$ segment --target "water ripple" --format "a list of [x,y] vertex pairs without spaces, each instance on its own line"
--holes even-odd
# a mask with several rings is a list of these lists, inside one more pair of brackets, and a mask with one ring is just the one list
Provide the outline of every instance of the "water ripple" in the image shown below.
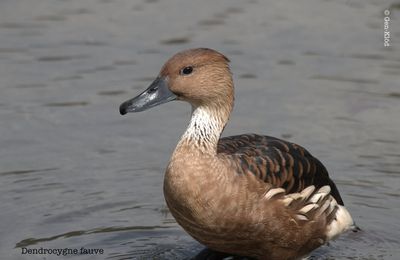
[[61,238],[67,238],[86,235],[101,233],[119,232],[124,231],[135,231],[154,230],[167,229],[172,227],[170,226],[130,226],[126,227],[107,227],[97,228],[86,230],[82,230],[72,231],[48,237],[38,238],[30,238],[24,239],[16,243],[15,248],[19,248],[34,245],[39,243],[44,242],[55,240]]
[[0,176],[13,175],[18,175],[29,174],[33,173],[44,172],[58,170],[58,168],[46,168],[42,169],[36,169],[22,170],[18,170],[10,171],[0,172]]

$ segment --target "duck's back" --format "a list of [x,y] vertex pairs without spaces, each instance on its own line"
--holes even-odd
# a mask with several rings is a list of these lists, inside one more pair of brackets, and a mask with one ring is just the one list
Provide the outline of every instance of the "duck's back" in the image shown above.
[[253,134],[236,135],[219,139],[217,152],[227,154],[234,157],[238,164],[240,173],[245,173],[250,172],[262,180],[275,186],[284,188],[287,193],[298,192],[313,184],[317,189],[328,184],[331,188],[331,194],[336,200],[339,205],[344,205],[336,186],[330,178],[326,169],[322,163],[305,149],[299,145],[273,137]]

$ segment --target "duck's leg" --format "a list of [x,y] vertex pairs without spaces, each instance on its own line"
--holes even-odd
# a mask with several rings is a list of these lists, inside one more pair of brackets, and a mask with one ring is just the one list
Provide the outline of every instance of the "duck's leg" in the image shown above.
[[246,257],[237,256],[230,254],[219,252],[213,250],[208,248],[205,248],[196,255],[192,260],[221,260],[225,259],[234,260],[252,260],[252,258]]

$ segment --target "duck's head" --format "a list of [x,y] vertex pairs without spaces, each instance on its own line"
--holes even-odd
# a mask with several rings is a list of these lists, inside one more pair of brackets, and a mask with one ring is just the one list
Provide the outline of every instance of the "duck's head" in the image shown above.
[[229,103],[229,110],[233,102],[233,87],[232,78],[228,64],[229,60],[222,54],[212,49],[199,48],[197,49],[192,49],[180,52],[176,54],[165,63],[157,77],[146,90],[136,97],[125,102],[120,107],[120,113],[123,115],[129,112],[138,112],[146,110],[150,108],[173,100],[182,100],[191,103],[193,107],[204,106],[227,106]]

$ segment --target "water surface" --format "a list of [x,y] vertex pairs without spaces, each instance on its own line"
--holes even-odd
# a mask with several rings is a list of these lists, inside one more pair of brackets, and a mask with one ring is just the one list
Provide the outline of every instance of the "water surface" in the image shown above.
[[[283,1],[190,1],[72,0],[2,0],[0,5],[0,250],[2,259],[189,259],[204,248],[183,232],[168,212],[162,193],[163,173],[171,153],[189,119],[190,107],[180,102],[170,103],[145,112],[121,117],[118,112],[119,104],[145,88],[153,79],[166,59],[179,50],[195,47],[210,47],[225,53],[231,60],[236,86],[236,106],[224,135],[252,132],[280,137],[303,145],[324,162],[338,186],[347,206],[363,232],[344,236],[313,253],[312,259],[400,259],[400,149],[400,45],[399,3],[393,0]],[[43,247],[53,249],[104,249],[103,255],[71,255],[63,256],[22,254],[22,248],[35,249]],[[392,48],[383,47],[383,10],[390,8]]]

